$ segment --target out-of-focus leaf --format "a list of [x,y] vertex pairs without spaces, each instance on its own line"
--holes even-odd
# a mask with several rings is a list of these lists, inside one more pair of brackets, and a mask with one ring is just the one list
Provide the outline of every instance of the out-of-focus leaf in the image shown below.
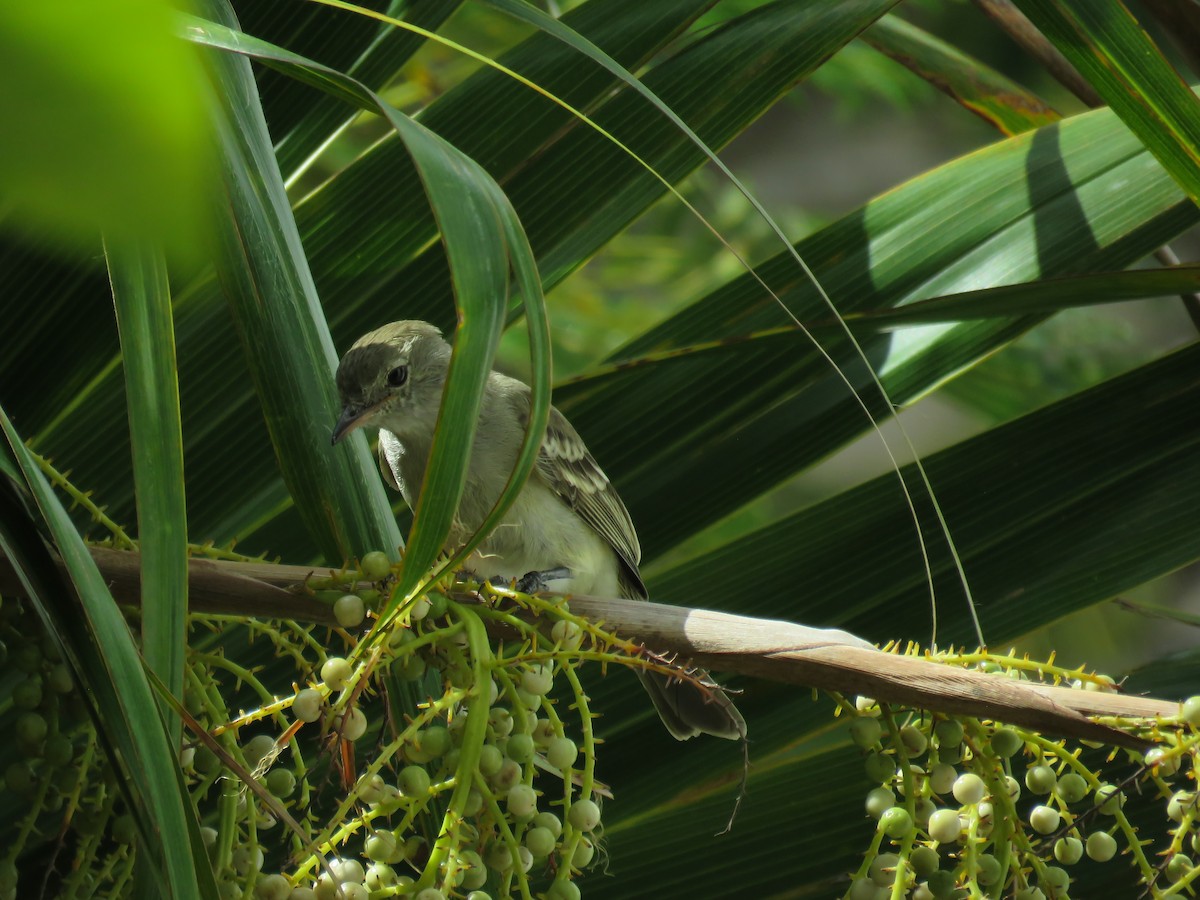
[[1003,133],[1010,136],[1057,121],[1060,115],[1033,93],[955,47],[895,15],[888,15],[864,32],[862,39],[871,46],[903,65]]
[[1016,4],[1084,76],[1193,200],[1200,203],[1200,102],[1120,0],[1015,0]]
[[173,37],[173,8],[162,0],[125,0],[108,4],[99,15],[92,4],[78,0],[61,0],[55,3],[5,3],[0,9],[0,119],[7,123],[5,139],[0,142],[0,204],[16,210],[4,225],[91,249],[100,230],[114,236],[167,241],[174,251],[194,253],[206,230],[202,189],[209,162],[203,73],[192,49]]
[[[141,608],[142,644],[146,661],[172,695],[182,698],[188,602],[186,509],[181,428],[170,291],[165,259],[155,246],[110,242],[106,248],[126,379],[130,429],[130,449],[137,502],[143,602]],[[179,723],[173,721],[170,729],[174,733]]]

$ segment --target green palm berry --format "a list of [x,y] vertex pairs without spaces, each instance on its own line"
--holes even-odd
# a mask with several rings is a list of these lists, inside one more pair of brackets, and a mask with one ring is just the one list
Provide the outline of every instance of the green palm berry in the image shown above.
[[533,695],[544,696],[553,688],[553,663],[535,663],[522,673],[520,679],[520,685],[522,689]]
[[866,812],[874,818],[878,819],[882,817],[883,813],[895,805],[895,796],[889,788],[879,787],[868,792],[865,803]]
[[928,833],[933,840],[943,844],[957,841],[961,833],[961,827],[958,812],[952,809],[939,809],[930,818],[928,826]]
[[964,735],[963,725],[955,720],[942,720],[935,727],[934,732],[940,748],[951,748],[958,747],[962,742]]
[[426,888],[416,894],[416,900],[446,900],[446,896],[441,890],[434,888]]
[[264,856],[260,847],[248,845],[240,845],[233,850],[231,861],[234,870],[240,875],[244,876],[254,872],[261,871],[264,861]]
[[27,747],[37,747],[44,741],[48,732],[48,724],[46,718],[35,712],[24,712],[18,716],[16,723],[16,734],[19,741]]
[[1029,790],[1036,795],[1043,795],[1048,794],[1054,790],[1057,783],[1057,778],[1055,772],[1050,766],[1038,765],[1029,768],[1025,775],[1025,783]]
[[580,840],[572,857],[572,864],[575,868],[584,869],[592,862],[595,852],[594,844],[587,837]]
[[1181,853],[1177,853],[1170,860],[1167,865],[1166,874],[1170,881],[1175,882],[1179,881],[1191,872],[1193,866],[1192,859]]
[[364,736],[368,727],[368,721],[366,716],[359,708],[355,707],[347,711],[342,720],[341,734],[344,739],[353,742],[358,740]]
[[1057,840],[1054,845],[1053,851],[1056,860],[1065,865],[1073,865],[1081,860],[1083,853],[1083,843],[1076,837],[1064,837]]
[[1145,754],[1145,763],[1159,774],[1165,777],[1171,777],[1180,770],[1180,757],[1168,755],[1167,751],[1162,748],[1157,747],[1152,749]]
[[537,812],[537,797],[533,788],[523,784],[518,784],[509,789],[507,797],[507,810],[518,821],[531,818]]
[[355,628],[362,624],[366,611],[363,599],[356,594],[344,594],[335,601],[333,608],[334,617],[343,628]]
[[14,708],[26,710],[34,710],[41,704],[43,696],[43,681],[39,674],[31,674],[14,686],[11,692],[11,698]]
[[261,878],[255,887],[255,897],[259,900],[289,900],[292,890],[291,884],[287,878],[281,874],[275,873]]
[[298,692],[292,702],[292,712],[297,720],[309,723],[315,722],[321,717],[324,700],[320,691],[306,688]]
[[478,767],[481,774],[489,778],[498,773],[504,762],[504,757],[499,748],[491,744],[485,744],[480,750]]
[[995,856],[988,854],[983,854],[977,857],[976,862],[978,868],[977,879],[980,885],[985,886],[996,884],[1000,881],[1003,875],[1003,870],[1000,862]]
[[548,744],[546,750],[546,757],[551,766],[561,771],[565,771],[573,765],[578,756],[578,748],[573,740],[565,737],[554,737]]
[[1059,797],[1068,804],[1078,802],[1087,796],[1089,792],[1088,784],[1084,778],[1077,773],[1069,772],[1058,778],[1055,790]]
[[912,818],[905,808],[894,806],[883,812],[879,819],[882,830],[891,838],[900,839],[911,833],[914,827]]
[[1052,889],[1052,894],[1056,896],[1064,892],[1068,889],[1070,882],[1070,876],[1064,869],[1053,866],[1047,866],[1039,876],[1039,883]]
[[493,707],[489,713],[489,724],[490,728],[495,735],[502,738],[507,736],[512,733],[514,726],[514,722],[513,717],[509,710],[502,707]]
[[465,850],[460,854],[459,863],[463,874],[461,886],[470,891],[481,887],[487,882],[488,876],[487,870],[479,854],[472,850]]
[[555,881],[547,892],[546,896],[548,900],[580,900],[581,896],[581,891],[575,884],[569,881]]
[[576,801],[572,804],[568,813],[568,820],[573,827],[580,831],[591,832],[600,824],[600,811],[598,805],[591,800],[584,798]]
[[940,859],[937,851],[927,846],[919,845],[913,849],[910,855],[910,864],[918,877],[925,877],[938,870],[940,863]]
[[956,800],[965,805],[978,804],[986,794],[986,787],[982,779],[973,773],[964,773],[957,778],[952,788],[952,793]]
[[1180,718],[1185,722],[1194,726],[1200,727],[1200,696],[1192,696],[1183,702],[1181,706]]
[[573,622],[566,620],[558,620],[551,628],[551,639],[566,649],[573,650],[581,646],[583,637],[582,629]]
[[296,777],[291,770],[284,768],[277,768],[269,772],[266,778],[266,787],[273,796],[280,798],[290,797],[296,787]]
[[562,835],[562,822],[553,812],[540,812],[534,818],[531,823],[533,827],[543,827],[548,829],[556,840]]
[[956,895],[956,880],[953,873],[945,870],[939,870],[930,874],[926,881],[926,885],[933,896],[939,900],[946,900]]
[[536,858],[543,858],[552,853],[556,845],[556,838],[548,828],[538,826],[530,828],[525,834],[524,839],[525,845]]
[[993,734],[990,742],[992,751],[998,756],[1005,759],[1012,757],[1024,747],[1024,741],[1017,732],[1009,728],[999,728]]
[[1034,807],[1030,814],[1029,821],[1034,830],[1043,835],[1050,834],[1057,830],[1060,824],[1061,818],[1057,810],[1051,807],[1043,805],[1039,805]]
[[321,677],[324,682],[331,690],[340,691],[345,687],[353,672],[352,666],[345,658],[337,657],[329,657],[321,667]]
[[872,752],[866,756],[864,765],[868,778],[872,781],[878,783],[889,782],[895,777],[897,769],[894,757],[878,752]]
[[868,749],[874,746],[880,739],[882,732],[882,727],[876,719],[868,716],[859,716],[850,723],[850,737],[856,745],[864,749]]
[[929,780],[932,791],[939,795],[945,795],[951,791],[959,775],[954,766],[946,763],[938,763],[929,770]]
[[522,778],[522,767],[515,761],[505,758],[499,770],[490,780],[491,785],[499,792],[506,792],[520,782]]
[[1182,791],[1177,791],[1171,797],[1168,803],[1167,810],[1168,817],[1177,822],[1181,822],[1186,814],[1190,812],[1194,815],[1197,807],[1197,796],[1194,792]]
[[900,739],[909,757],[916,758],[921,756],[928,750],[928,738],[920,729],[913,725],[905,725],[900,730]]
[[[47,681],[51,689],[56,693],[64,695],[69,694],[74,690],[74,680],[69,667],[64,663],[58,663],[50,670]],[[197,714],[193,711],[193,715]]]
[[534,742],[531,734],[517,733],[510,737],[505,747],[505,755],[514,762],[522,765],[531,761],[534,755]]
[[371,891],[380,891],[396,884],[397,878],[395,871],[390,865],[378,861],[366,869],[364,885]]
[[427,797],[430,789],[430,777],[423,767],[416,765],[410,765],[401,770],[397,777],[397,785],[404,797],[412,799],[423,799]]
[[42,748],[42,757],[48,766],[56,769],[67,765],[73,760],[75,748],[74,744],[70,738],[62,734],[58,734],[48,737]]
[[1117,844],[1114,838],[1106,832],[1098,831],[1088,836],[1085,847],[1087,854],[1092,860],[1099,862],[1107,862],[1115,856],[1117,849]]
[[891,853],[878,853],[870,864],[868,874],[871,880],[879,887],[889,887],[895,882],[895,870],[899,860],[897,854]]
[[386,830],[379,830],[368,836],[364,844],[365,855],[374,862],[383,863],[389,863],[395,855],[397,850],[398,842],[395,834]]
[[1115,815],[1120,808],[1124,806],[1125,798],[1119,788],[1113,785],[1104,784],[1096,789],[1096,802],[1100,808],[1100,812],[1107,815]]
[[380,551],[372,551],[363,555],[360,562],[360,570],[370,581],[380,581],[391,575],[391,565],[387,555]]

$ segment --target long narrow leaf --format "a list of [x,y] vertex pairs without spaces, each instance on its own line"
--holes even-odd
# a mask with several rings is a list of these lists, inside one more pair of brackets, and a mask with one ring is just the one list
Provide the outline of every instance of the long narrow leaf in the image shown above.
[[[126,379],[142,567],[142,644],[147,662],[174,697],[182,697],[187,619],[187,534],[182,439],[171,301],[165,259],[156,248],[133,244],[106,244]],[[177,734],[178,723],[166,708],[172,734]]]

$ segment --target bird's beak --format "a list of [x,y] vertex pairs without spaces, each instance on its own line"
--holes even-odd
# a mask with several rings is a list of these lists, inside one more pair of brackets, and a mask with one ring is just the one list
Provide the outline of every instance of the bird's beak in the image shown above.
[[355,407],[348,406],[343,409],[332,434],[331,444],[335,445],[360,426],[373,409],[362,410]]

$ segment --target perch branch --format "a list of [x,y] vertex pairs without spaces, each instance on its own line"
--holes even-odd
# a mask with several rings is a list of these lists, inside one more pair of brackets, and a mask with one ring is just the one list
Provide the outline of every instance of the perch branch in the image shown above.
[[[1089,691],[1018,680],[883,651],[843,631],[812,628],[792,623],[640,601],[573,595],[571,610],[604,624],[607,629],[643,643],[659,652],[678,654],[712,670],[737,673],[813,688],[856,694],[923,709],[990,718],[1047,733],[1126,746],[1143,746],[1142,740],[1091,718],[1100,717],[1144,721],[1178,714],[1179,704],[1151,698]],[[189,562],[189,600],[193,612],[293,619],[331,625],[334,621],[330,607],[305,594],[304,585],[309,577],[326,577],[337,571],[326,568],[192,558]],[[133,552],[92,547],[92,555],[118,601],[135,605],[140,599],[140,556]],[[0,593],[20,593],[20,586],[8,561],[0,557]]]

